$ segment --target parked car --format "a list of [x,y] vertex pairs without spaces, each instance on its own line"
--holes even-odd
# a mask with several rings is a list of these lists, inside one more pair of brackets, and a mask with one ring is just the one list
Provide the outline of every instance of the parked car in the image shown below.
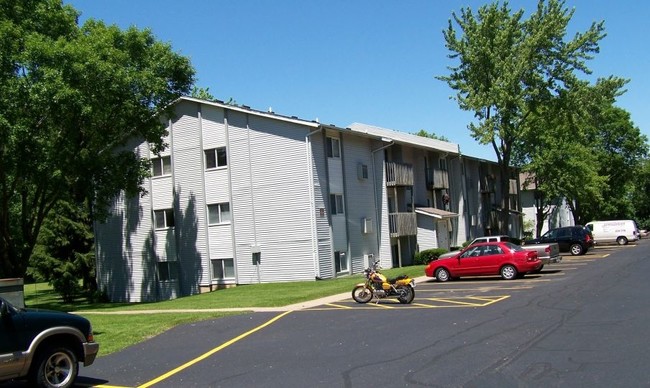
[[441,282],[465,276],[490,276],[499,275],[504,279],[509,280],[524,276],[528,272],[537,271],[542,265],[535,251],[525,250],[520,246],[507,242],[490,242],[471,245],[460,251],[454,257],[442,258],[431,261],[424,270],[427,277],[434,277]]
[[608,221],[594,221],[590,222],[585,225],[590,231],[594,238],[594,244],[616,243],[620,245],[625,245],[629,242],[637,241],[640,237],[640,233],[637,226],[636,222],[632,220],[610,220]]
[[[542,264],[535,272],[540,272],[544,266],[544,265],[552,263],[560,263],[562,259],[560,255],[559,246],[557,243],[549,243],[547,244],[535,244],[527,246],[523,244],[522,248],[526,250],[532,250],[536,252]],[[521,245],[522,241],[519,239],[511,237],[507,235],[495,235],[491,236],[476,237],[468,246],[474,245],[479,243],[492,242],[510,242],[516,245]],[[449,252],[439,256],[439,258],[443,258],[454,257],[459,251],[454,252]]]
[[581,255],[587,253],[594,245],[594,239],[589,229],[581,225],[577,225],[575,226],[562,227],[549,230],[543,235],[536,239],[528,240],[524,243],[527,245],[545,243],[558,243],[561,252],[569,252],[573,255]]
[[78,373],[78,363],[83,362],[84,366],[89,366],[94,362],[100,346],[94,341],[91,323],[83,317],[63,312],[44,310],[17,308],[4,299],[0,297],[0,381],[28,378],[29,386],[67,388],[73,385]]

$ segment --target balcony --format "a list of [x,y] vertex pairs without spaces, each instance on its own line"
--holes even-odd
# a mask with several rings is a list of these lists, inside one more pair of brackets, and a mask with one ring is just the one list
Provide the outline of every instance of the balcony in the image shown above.
[[400,213],[389,213],[389,227],[390,237],[397,237],[406,236],[417,235],[417,226],[416,213],[410,212],[404,212]]
[[426,183],[428,188],[433,190],[440,189],[449,189],[449,175],[448,171],[439,169],[427,168],[426,171]]
[[412,186],[414,181],[413,167],[411,165],[393,162],[385,162],[386,176],[386,186]]
[[517,180],[515,179],[510,179],[509,182],[509,194],[511,195],[515,195],[518,193],[518,189]]
[[480,192],[483,193],[494,193],[495,191],[495,179],[485,176],[480,179]]

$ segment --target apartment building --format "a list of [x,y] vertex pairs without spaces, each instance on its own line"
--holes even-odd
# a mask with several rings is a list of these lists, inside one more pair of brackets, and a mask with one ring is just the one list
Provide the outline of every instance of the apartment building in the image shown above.
[[[487,234],[494,223],[494,196],[498,194],[496,163],[461,155],[456,144],[357,123],[344,128],[248,108],[184,97],[175,104],[176,117],[167,122],[167,149],[158,155],[152,154],[147,143],[134,140],[132,147],[135,153],[152,161],[152,177],[146,180],[147,195],[140,197],[117,196],[104,223],[95,223],[98,285],[112,300],[133,302],[163,300],[241,284],[326,279],[362,272],[371,260],[379,259],[383,268],[410,265],[417,250],[458,245],[471,238]],[[512,197],[517,198],[519,185],[514,181]],[[513,225],[521,222],[516,213],[511,220]]]

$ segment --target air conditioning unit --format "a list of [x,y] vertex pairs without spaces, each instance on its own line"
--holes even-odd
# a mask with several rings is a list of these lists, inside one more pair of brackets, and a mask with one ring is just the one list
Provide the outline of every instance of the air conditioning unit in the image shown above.
[[363,218],[362,221],[362,233],[365,234],[373,233],[374,231],[374,225],[371,218]]
[[372,254],[364,254],[363,257],[364,257],[364,261],[368,267],[372,266],[373,263],[374,265],[374,255]]

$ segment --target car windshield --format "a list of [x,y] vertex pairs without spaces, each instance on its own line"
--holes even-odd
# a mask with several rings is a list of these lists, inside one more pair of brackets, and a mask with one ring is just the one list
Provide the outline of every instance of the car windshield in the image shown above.
[[512,251],[522,251],[524,250],[521,246],[517,245],[514,244],[509,242],[505,242],[506,247],[510,249]]

